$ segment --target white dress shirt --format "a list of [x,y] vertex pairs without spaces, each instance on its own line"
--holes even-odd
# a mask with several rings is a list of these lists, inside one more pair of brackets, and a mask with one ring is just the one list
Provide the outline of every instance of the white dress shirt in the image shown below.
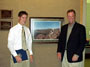
[[[18,24],[11,28],[9,32],[8,39],[8,47],[10,51],[13,56],[17,56],[17,54],[15,50],[23,49],[22,48],[22,25],[18,23]],[[25,25],[24,27],[26,39],[26,44],[27,48],[29,51],[30,55],[32,55],[33,54],[32,49],[32,40],[29,28],[28,29]]]

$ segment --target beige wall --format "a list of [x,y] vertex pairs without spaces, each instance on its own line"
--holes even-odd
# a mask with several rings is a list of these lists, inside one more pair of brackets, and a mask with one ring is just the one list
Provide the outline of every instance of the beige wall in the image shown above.
[[[65,17],[65,22],[67,22],[66,17],[66,12],[67,10],[72,8],[76,10],[77,14],[77,18],[76,19],[79,23],[80,19],[80,0],[0,0],[0,9],[6,9],[13,10],[13,25],[17,24],[18,20],[17,15],[20,10],[25,10],[29,13],[29,17]],[[60,67],[61,64],[58,61],[56,55],[57,44],[33,44],[34,60],[34,64],[33,62],[32,67],[43,67],[41,66],[46,67]],[[9,52],[7,48],[7,43],[8,31],[0,31],[0,50],[1,48],[0,53],[0,59],[4,60],[2,61],[0,61],[0,65],[2,65],[2,67],[9,67],[9,57],[10,59],[9,55],[10,56]],[[29,23],[27,23],[27,26],[29,26]],[[27,22],[29,22],[28,20]]]

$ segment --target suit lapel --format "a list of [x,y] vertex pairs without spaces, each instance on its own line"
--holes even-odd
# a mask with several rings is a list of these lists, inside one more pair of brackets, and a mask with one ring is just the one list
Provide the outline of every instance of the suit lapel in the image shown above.
[[65,28],[65,33],[64,31],[65,35],[65,41],[66,43],[67,36],[68,24],[67,24]]

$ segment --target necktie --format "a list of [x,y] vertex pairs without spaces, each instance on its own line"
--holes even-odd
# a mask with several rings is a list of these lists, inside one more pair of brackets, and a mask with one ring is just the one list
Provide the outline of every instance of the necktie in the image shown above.
[[22,27],[22,49],[26,50],[27,49],[26,44],[26,40],[24,27]]

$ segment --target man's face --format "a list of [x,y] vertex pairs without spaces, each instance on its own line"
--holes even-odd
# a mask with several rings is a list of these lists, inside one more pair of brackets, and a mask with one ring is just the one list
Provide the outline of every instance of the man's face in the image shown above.
[[23,14],[20,18],[19,16],[19,22],[22,26],[23,25],[25,24],[27,19],[27,15]]
[[67,18],[70,24],[75,22],[75,14],[73,12],[69,12],[67,15]]

